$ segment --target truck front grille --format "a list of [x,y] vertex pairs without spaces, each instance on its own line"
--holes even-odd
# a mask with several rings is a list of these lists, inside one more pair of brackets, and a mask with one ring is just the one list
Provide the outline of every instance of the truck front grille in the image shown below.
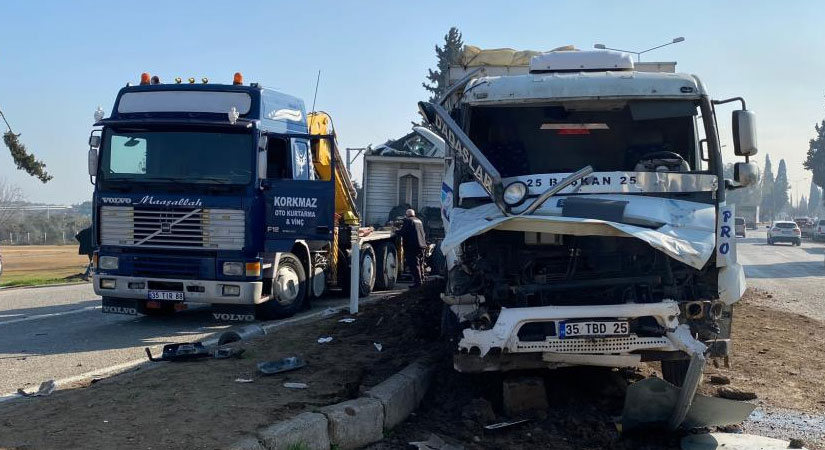
[[100,211],[100,239],[102,245],[157,247],[202,248],[235,250],[243,248],[244,240],[245,216],[243,210],[219,209],[170,209],[137,207],[103,206]]
[[134,258],[132,262],[135,276],[144,277],[188,279],[197,279],[200,274],[200,266],[198,260],[179,258],[172,259],[168,258],[139,256]]

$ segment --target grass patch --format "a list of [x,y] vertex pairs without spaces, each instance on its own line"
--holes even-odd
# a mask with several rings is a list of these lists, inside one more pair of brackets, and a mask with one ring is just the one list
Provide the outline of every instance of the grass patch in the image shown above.
[[10,280],[6,280],[0,281],[0,287],[12,287],[37,286],[54,284],[71,283],[83,280],[79,276],[59,277],[47,277],[37,276],[21,277]]

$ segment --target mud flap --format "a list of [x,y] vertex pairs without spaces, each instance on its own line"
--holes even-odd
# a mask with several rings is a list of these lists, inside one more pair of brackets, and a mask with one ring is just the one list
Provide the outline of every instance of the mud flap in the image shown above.
[[218,304],[213,304],[211,308],[212,318],[217,321],[246,322],[250,322],[255,320],[255,305],[240,305]]
[[134,299],[128,299],[108,297],[102,297],[102,312],[105,313],[129,315],[138,315],[138,300]]

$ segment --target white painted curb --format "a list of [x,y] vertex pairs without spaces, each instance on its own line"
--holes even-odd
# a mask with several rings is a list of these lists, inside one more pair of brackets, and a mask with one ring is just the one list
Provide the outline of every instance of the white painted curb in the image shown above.
[[367,391],[363,397],[324,407],[316,413],[303,413],[293,418],[273,424],[259,431],[255,435],[247,436],[226,448],[233,450],[285,450],[300,445],[309,450],[329,450],[330,446],[344,450],[359,448],[382,440],[384,430],[388,430],[401,423],[418,407],[429,385],[434,371],[435,363],[431,358],[424,357],[416,360],[401,371]]

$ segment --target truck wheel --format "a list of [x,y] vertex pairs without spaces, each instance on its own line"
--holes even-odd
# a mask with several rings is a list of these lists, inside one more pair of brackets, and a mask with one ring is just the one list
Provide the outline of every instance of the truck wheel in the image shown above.
[[306,278],[306,272],[299,259],[293,253],[285,253],[280,256],[277,269],[273,283],[271,298],[256,307],[256,318],[263,320],[270,320],[291,317],[301,309],[307,295]]
[[369,244],[364,244],[360,250],[360,274],[359,295],[362,297],[366,297],[372,292],[375,285],[377,272],[376,267],[376,255],[373,247]]
[[661,361],[662,371],[662,375],[665,380],[678,387],[682,387],[685,379],[688,368],[690,364],[690,360],[667,360],[665,361]]
[[394,288],[396,283],[398,271],[398,265],[397,252],[395,246],[392,242],[388,242],[377,246],[376,259],[378,271],[375,283],[376,290],[390,290]]

